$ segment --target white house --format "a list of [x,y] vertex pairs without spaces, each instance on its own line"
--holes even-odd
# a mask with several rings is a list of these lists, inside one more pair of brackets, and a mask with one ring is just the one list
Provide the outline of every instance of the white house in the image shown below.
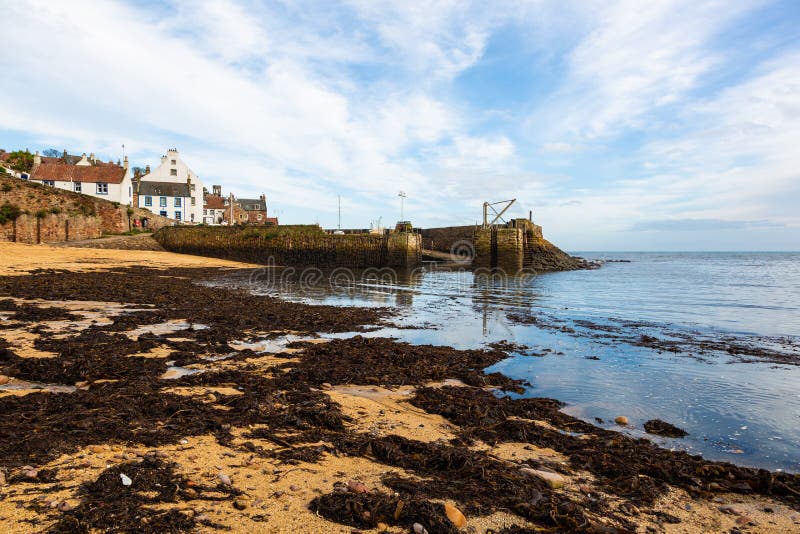
[[156,214],[182,222],[187,221],[192,222],[192,208],[191,204],[192,192],[190,184],[182,183],[143,181],[138,186],[138,207],[146,209]]
[[31,181],[119,203],[125,205],[132,205],[133,194],[131,177],[126,156],[122,165],[110,162],[105,163],[95,159],[93,153],[88,159],[85,153],[76,163],[72,164],[66,157],[60,158],[41,158],[37,152],[34,157],[34,164],[28,179]]
[[198,177],[180,157],[177,149],[171,148],[161,159],[161,164],[141,177],[138,183],[137,207],[145,208],[155,213],[162,214],[166,212],[168,217],[190,223],[199,223],[203,221],[203,186]]

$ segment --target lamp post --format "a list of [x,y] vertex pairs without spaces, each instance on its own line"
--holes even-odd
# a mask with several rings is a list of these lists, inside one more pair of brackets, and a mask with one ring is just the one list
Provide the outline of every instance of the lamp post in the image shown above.
[[406,197],[407,199],[407,194],[403,191],[402,190],[397,194],[400,198],[401,202],[401,216],[400,218],[401,222],[404,221],[404,201]]

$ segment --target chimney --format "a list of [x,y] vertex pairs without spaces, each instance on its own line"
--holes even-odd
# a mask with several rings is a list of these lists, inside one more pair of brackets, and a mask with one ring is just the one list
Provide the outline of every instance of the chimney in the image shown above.
[[34,155],[33,162],[34,167],[38,167],[41,163],[42,161],[38,151],[36,151]]
[[222,196],[222,192],[221,185],[213,185],[212,188],[213,194],[217,196]]
[[89,159],[92,163],[96,163],[95,153],[90,153],[89,158]]
[[161,158],[161,164],[165,164],[167,160],[167,157],[165,153]]
[[261,194],[259,198],[262,202],[265,202],[265,195],[263,194]]
[[145,170],[145,174],[150,174],[151,170],[150,171],[150,166],[148,165],[146,165]]
[[126,156],[124,156],[123,163],[123,168],[127,170],[129,167],[128,157]]
[[66,149],[63,150],[63,155],[62,157],[65,162],[66,162],[68,154]]

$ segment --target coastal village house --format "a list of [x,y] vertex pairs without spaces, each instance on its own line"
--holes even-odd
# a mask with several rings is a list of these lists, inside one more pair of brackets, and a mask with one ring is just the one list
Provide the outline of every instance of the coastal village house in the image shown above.
[[225,218],[226,205],[226,199],[222,197],[222,189],[220,185],[213,185],[211,195],[204,191],[203,223],[209,225],[218,225],[222,224]]
[[145,174],[136,181],[135,202],[136,206],[175,220],[181,222],[198,224],[203,222],[204,199],[203,194],[204,189],[198,177],[180,157],[177,149],[171,148],[161,159],[161,164],[151,172],[148,167]]
[[95,158],[94,154],[78,156],[69,155],[65,150],[61,157],[41,157],[37,151],[33,158],[33,166],[30,173],[23,173],[18,177],[46,185],[111,201],[124,205],[132,205],[132,181],[126,156],[122,163],[103,162]]
[[236,199],[231,193],[227,197],[223,197],[221,186],[214,184],[211,195],[206,192],[204,199],[204,209],[203,222],[210,225],[231,224],[266,225],[278,225],[278,218],[267,216],[266,196],[262,194],[258,199]]

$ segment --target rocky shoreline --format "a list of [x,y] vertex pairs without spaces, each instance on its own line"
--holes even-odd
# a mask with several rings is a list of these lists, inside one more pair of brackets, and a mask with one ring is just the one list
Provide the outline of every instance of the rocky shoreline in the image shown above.
[[[158,252],[105,251],[102,259],[76,248],[71,265],[37,259],[46,247],[15,247],[16,262],[0,274],[0,422],[0,522],[12,532],[87,532],[91,531],[162,532],[231,530],[235,532],[504,532],[784,532],[800,528],[800,476],[734,466],[660,448],[648,441],[599,428],[560,412],[561,404],[554,399],[515,399],[501,393],[518,390],[524,384],[481,370],[507,357],[502,345],[488,350],[459,350],[358,336],[358,332],[391,319],[390,310],[312,306],[252,295],[245,291],[197,284],[229,272],[235,265],[208,264],[182,268],[188,257]],[[330,333],[353,333],[334,341],[319,336]],[[671,425],[653,422],[657,431],[677,432]]]

